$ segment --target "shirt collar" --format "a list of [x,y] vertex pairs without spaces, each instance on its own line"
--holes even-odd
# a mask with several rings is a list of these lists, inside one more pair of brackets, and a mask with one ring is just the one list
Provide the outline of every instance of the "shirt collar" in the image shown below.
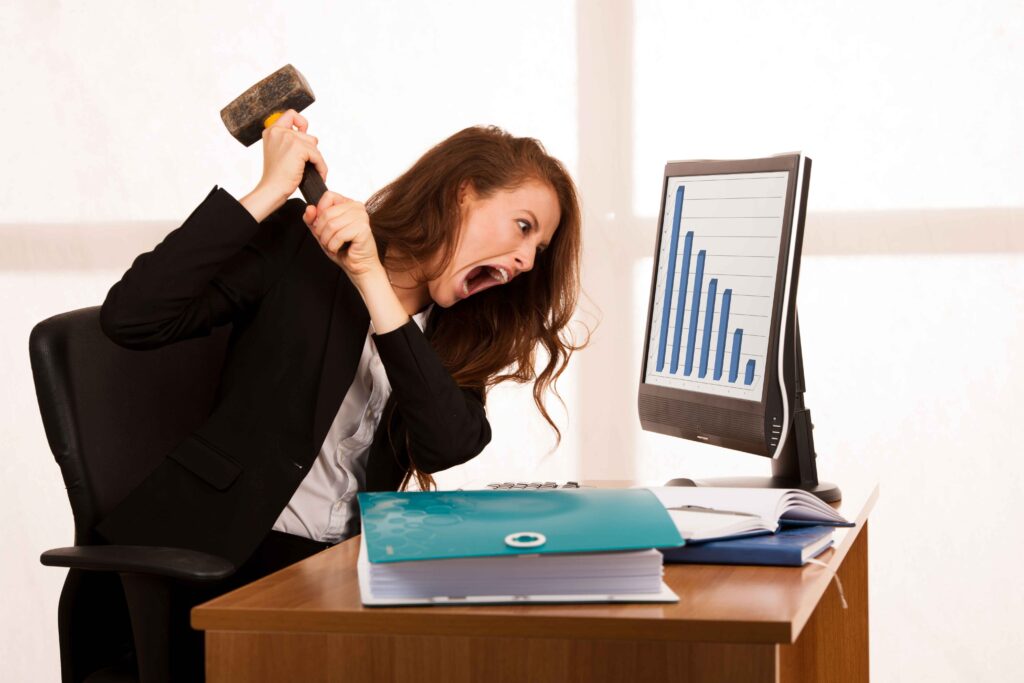
[[428,319],[433,309],[435,304],[431,303],[427,308],[412,316],[412,318],[420,328],[422,332],[424,331]]

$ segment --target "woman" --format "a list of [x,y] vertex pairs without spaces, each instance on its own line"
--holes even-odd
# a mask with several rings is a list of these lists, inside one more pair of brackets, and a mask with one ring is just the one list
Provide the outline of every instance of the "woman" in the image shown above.
[[[533,139],[513,137],[495,128],[467,128],[434,147],[401,176],[362,204],[328,191],[314,208],[290,197],[308,161],[326,178],[327,168],[303,117],[290,110],[264,132],[264,172],[257,188],[238,201],[217,187],[184,223],[151,252],[141,255],[108,294],[100,315],[104,332],[122,346],[145,349],[208,334],[215,325],[233,324],[221,382],[212,415],[96,527],[112,543],[186,547],[225,557],[240,567],[233,583],[252,580],[358,532],[355,491],[403,489],[414,478],[423,489],[432,485],[431,474],[472,459],[491,439],[483,402],[488,388],[503,380],[533,381],[536,406],[554,428],[541,400],[578,346],[565,338],[578,293],[580,214],[574,186],[564,168]],[[542,369],[534,371],[538,345],[546,352]]]

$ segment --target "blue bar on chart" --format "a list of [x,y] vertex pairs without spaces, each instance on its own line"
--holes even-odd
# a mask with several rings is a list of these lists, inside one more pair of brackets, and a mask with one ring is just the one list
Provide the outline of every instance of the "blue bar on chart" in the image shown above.
[[728,288],[724,290],[722,308],[720,319],[715,360],[715,365],[713,378],[717,381],[721,379],[723,370],[723,364],[730,307],[731,303],[732,289]]
[[[674,280],[676,252],[678,245],[678,240],[684,191],[684,186],[680,186],[676,192],[676,201],[673,218],[673,224],[670,245],[669,259],[659,341],[659,346],[656,367],[659,372],[663,371],[669,318]],[[684,283],[687,274],[684,270]]]
[[684,243],[683,259],[681,271],[682,275],[677,304],[673,340],[673,347],[670,368],[671,373],[675,374],[678,370],[680,345],[682,333],[682,323],[689,276],[693,237],[693,231],[688,231],[685,236]]
[[749,359],[746,364],[745,371],[744,384],[749,386],[753,383],[755,367],[755,359]]
[[738,377],[739,359],[743,333],[743,329],[736,329],[733,336],[732,352],[730,365],[729,378],[729,383],[734,383]]
[[706,251],[701,249],[698,253],[692,298],[687,347],[684,370],[685,376],[690,376],[692,372],[693,361],[699,312],[699,307],[702,290],[702,284]]
[[707,368],[714,315],[718,278],[712,278],[709,283],[705,315],[699,370],[699,378],[705,378],[707,374]]

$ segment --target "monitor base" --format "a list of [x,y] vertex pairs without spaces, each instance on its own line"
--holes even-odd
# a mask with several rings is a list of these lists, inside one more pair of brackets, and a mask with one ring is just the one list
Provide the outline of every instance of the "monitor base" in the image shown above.
[[780,477],[718,477],[720,478],[698,479],[678,478],[668,481],[665,486],[733,487],[758,488],[790,488],[808,491],[827,503],[839,502],[842,496],[838,486],[828,482],[818,482],[811,484],[803,484],[799,481]]

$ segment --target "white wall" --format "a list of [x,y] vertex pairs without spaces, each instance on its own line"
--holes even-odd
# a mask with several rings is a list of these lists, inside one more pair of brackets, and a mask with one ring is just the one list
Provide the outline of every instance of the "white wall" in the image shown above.
[[20,163],[2,170],[7,179],[39,178],[37,182],[4,182],[0,188],[4,222],[41,222],[179,219],[217,182],[239,196],[258,182],[262,161],[260,147],[243,148],[225,129],[218,112],[248,87],[286,63],[293,63],[307,78],[318,100],[305,111],[329,166],[328,185],[361,199],[408,167],[427,147],[469,124],[497,123],[517,134],[537,136],[569,164],[575,163],[576,77],[572,3],[531,1],[517,4],[517,10],[464,1],[431,3],[381,2],[270,3],[216,2],[135,3],[131,2],[6,3],[0,11],[0,43],[4,58],[7,126],[32,134],[12,136],[7,152]]
[[972,5],[954,0],[775,1],[675,2],[637,0],[636,9],[634,126],[636,210],[645,216],[658,211],[657,171],[669,150],[685,158],[738,157],[801,149],[822,163],[815,171],[813,205],[820,209],[879,209],[981,206],[1020,206],[1024,201],[1021,149],[1024,137],[1018,116],[1024,108],[1024,89],[1017,87],[1024,62],[1024,13],[1019,2],[992,0]]
[[260,150],[243,148],[222,128],[218,109],[265,74],[290,61],[307,75],[319,99],[307,112],[331,169],[328,184],[361,199],[409,165],[428,145],[471,123],[492,123],[539,138],[575,172],[585,199],[585,320],[601,319],[590,347],[576,358],[563,386],[567,409],[554,408],[565,438],[557,451],[525,388],[508,386],[491,394],[494,443],[474,462],[438,477],[445,486],[491,479],[637,478],[657,482],[673,476],[764,472],[766,461],[640,431],[635,399],[660,174],[667,159],[744,156],[802,148],[816,159],[800,300],[808,390],[822,477],[839,482],[880,479],[883,491],[871,523],[871,666],[876,681],[1005,680],[1015,668],[1014,634],[1024,595],[1010,574],[1021,557],[1012,540],[1024,517],[1013,501],[1024,471],[1016,455],[1024,444],[1015,401],[1024,367],[1015,349],[1024,331],[1024,181],[1021,158],[1023,7],[1004,0],[973,8],[961,3],[638,2],[404,3],[8,3],[0,8],[0,63],[5,64],[5,163],[0,169],[0,317],[3,321],[0,430],[7,454],[0,462],[0,585],[6,597],[0,623],[0,679],[57,680],[55,613],[62,572],[37,565],[39,551],[71,542],[70,510],[38,419],[25,345],[31,324],[53,313],[98,302],[129,261],[182,219],[216,182],[238,195],[259,179]]

